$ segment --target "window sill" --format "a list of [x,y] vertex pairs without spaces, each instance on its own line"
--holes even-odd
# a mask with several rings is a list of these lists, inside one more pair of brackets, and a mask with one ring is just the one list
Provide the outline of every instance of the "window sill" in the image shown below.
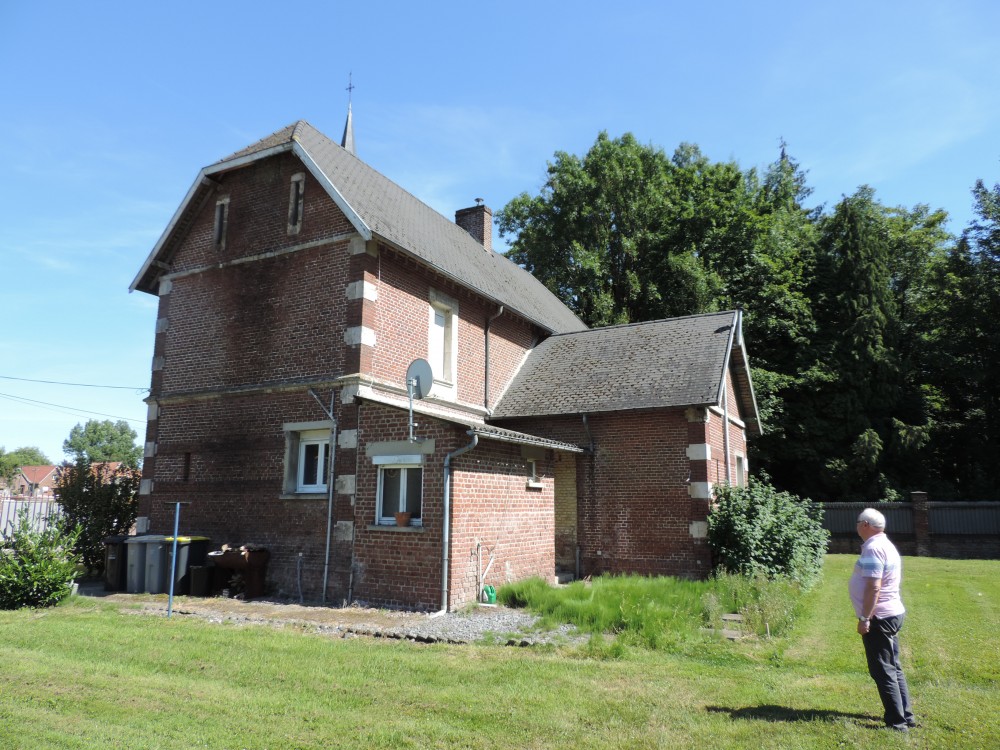
[[382,531],[398,533],[422,533],[426,530],[421,526],[412,526],[412,525],[403,527],[387,524],[371,524],[366,527],[368,531]]
[[279,496],[279,500],[303,500],[307,501],[324,500],[328,499],[328,492],[316,493],[304,493],[283,493]]

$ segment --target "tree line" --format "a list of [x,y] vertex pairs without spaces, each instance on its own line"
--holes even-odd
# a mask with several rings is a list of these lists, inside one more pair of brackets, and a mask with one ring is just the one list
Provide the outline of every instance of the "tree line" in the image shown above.
[[627,134],[614,140],[602,132],[584,157],[557,151],[539,195],[519,194],[496,215],[500,234],[511,238],[509,257],[537,276],[591,327],[636,322],[741,307],[764,435],[752,444],[752,465],[766,472],[778,488],[820,500],[895,500],[918,488],[936,499],[998,499],[1000,476],[993,466],[1000,455],[1000,186],[987,187],[981,179],[971,188],[976,216],[956,237],[947,230],[947,212],[924,205],[908,208],[883,205],[869,186],[862,186],[831,208],[807,205],[812,192],[805,173],[782,144],[778,158],[764,170],[743,169],[735,162],[712,162],[695,145],[682,144],[670,155]]

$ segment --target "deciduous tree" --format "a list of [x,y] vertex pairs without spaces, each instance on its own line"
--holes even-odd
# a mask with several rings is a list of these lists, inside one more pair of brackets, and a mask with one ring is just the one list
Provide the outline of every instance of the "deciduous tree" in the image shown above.
[[142,450],[136,443],[137,434],[125,420],[90,420],[84,425],[77,424],[71,431],[69,436],[63,443],[64,452],[75,461],[84,460],[89,463],[102,462],[121,462],[131,467],[138,467],[142,457]]

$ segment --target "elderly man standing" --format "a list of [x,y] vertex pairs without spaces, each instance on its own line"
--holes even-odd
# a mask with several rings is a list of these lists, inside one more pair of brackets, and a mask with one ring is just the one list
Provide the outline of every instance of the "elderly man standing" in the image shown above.
[[885,518],[879,511],[868,508],[861,513],[857,522],[857,532],[863,541],[860,557],[855,565],[849,584],[849,593],[858,619],[857,632],[862,636],[869,672],[877,687],[885,710],[884,718],[887,728],[903,732],[917,725],[911,707],[907,683],[900,662],[898,634],[903,624],[905,611],[900,595],[902,568],[900,555],[885,533]]

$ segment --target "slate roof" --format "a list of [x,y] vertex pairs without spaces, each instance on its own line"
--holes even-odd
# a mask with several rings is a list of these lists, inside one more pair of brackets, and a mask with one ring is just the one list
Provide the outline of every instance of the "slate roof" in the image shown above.
[[743,404],[750,432],[760,432],[750,380],[738,374],[746,369],[738,312],[730,311],[596,329],[550,336],[532,351],[491,415],[491,420],[644,409],[715,405],[720,404],[724,372],[731,353],[735,351],[736,391]]
[[487,250],[460,227],[378,172],[304,121],[299,121],[204,169],[176,215],[134,281],[132,287],[155,293],[156,264],[169,259],[170,238],[175,228],[183,230],[186,205],[198,206],[203,199],[198,193],[211,189],[200,178],[243,166],[257,157],[264,158],[274,150],[291,149],[311,167],[318,169],[328,190],[362,234],[368,231],[421,261],[443,275],[486,296],[549,331],[559,333],[586,329],[586,325],[537,279],[502,255]]

